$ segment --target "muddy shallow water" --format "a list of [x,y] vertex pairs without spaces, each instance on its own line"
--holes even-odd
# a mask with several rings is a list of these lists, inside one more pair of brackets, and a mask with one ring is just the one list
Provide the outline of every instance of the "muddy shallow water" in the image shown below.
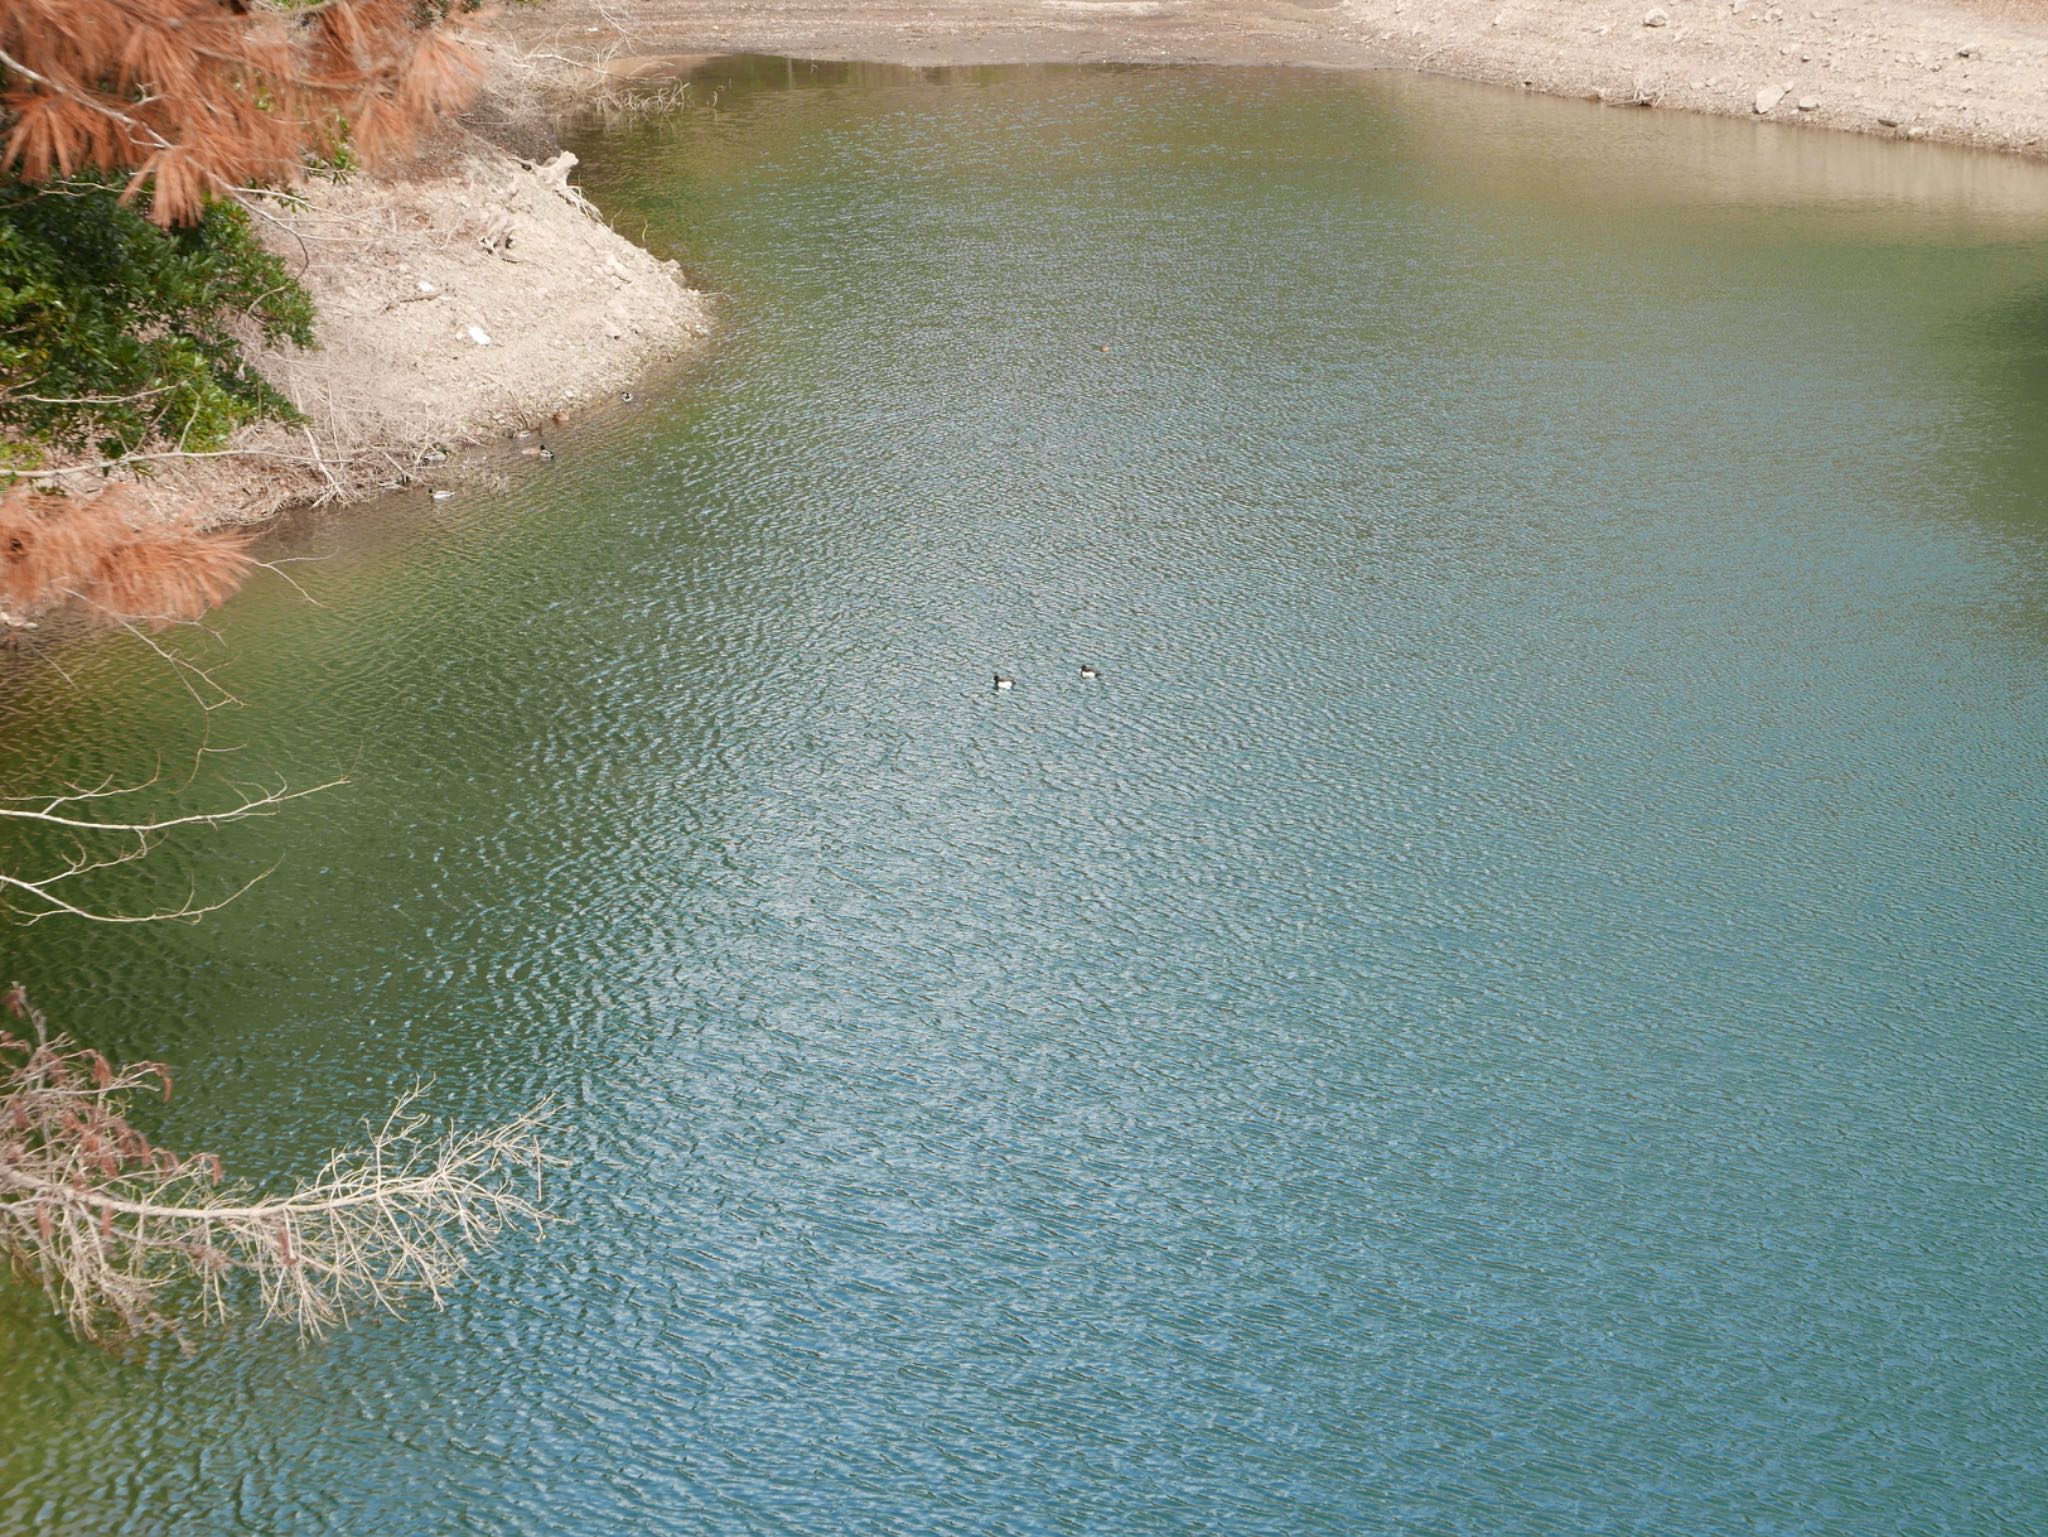
[[[2033,167],[1725,123],[1606,113],[1424,81],[1263,72],[990,69],[937,74],[741,61],[704,78],[674,117],[595,129],[576,145],[606,211],[722,293],[724,340],[678,382],[560,436],[558,461],[439,504],[408,496],[280,538],[316,606],[259,582],[220,615],[218,655],[242,705],[214,728],[251,772],[352,780],[279,818],[166,849],[127,897],[279,869],[201,927],[8,934],[4,968],[93,1044],[170,1058],[180,1078],[164,1131],[270,1177],[301,1170],[416,1075],[468,1120],[560,1098],[564,1226],[486,1257],[454,1303],[306,1346],[247,1325],[195,1332],[196,1353],[115,1360],[73,1346],[18,1293],[0,1308],[0,1530],[79,1532],[1900,1532],[2028,1530],[2048,1522],[2044,916],[2048,918],[2048,185]],[[126,767],[193,736],[190,705],[132,644],[86,639],[0,686],[0,778]]]

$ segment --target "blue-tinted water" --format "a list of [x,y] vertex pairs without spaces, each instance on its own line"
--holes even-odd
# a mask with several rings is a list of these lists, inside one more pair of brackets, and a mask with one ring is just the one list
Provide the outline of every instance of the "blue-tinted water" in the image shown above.
[[[457,1302],[311,1346],[244,1325],[137,1363],[78,1349],[20,1299],[0,1313],[0,1529],[172,1533],[1993,1533],[2048,1528],[2048,1198],[2043,1197],[2048,705],[2048,189],[2030,166],[1534,101],[1435,83],[1255,72],[789,70],[727,64],[720,100],[578,142],[603,206],[724,292],[722,343],[667,391],[569,432],[556,465],[440,505],[414,497],[294,535],[317,607],[259,584],[220,616],[243,759],[302,781],[346,769],[349,788],[157,858],[169,887],[280,871],[200,928],[13,934],[5,964],[86,1039],[175,1063],[167,1134],[272,1177],[303,1170],[416,1074],[472,1121],[561,1096],[564,1228],[489,1256]],[[6,779],[132,760],[191,726],[161,667],[129,646],[89,641],[63,653],[77,685],[18,661],[0,698]]]

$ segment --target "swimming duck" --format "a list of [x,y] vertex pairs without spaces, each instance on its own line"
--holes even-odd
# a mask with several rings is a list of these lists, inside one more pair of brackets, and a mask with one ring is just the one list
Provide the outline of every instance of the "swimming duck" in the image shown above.
[[999,691],[1012,689],[1015,681],[1010,677],[998,672],[994,674],[994,688]]
[[431,492],[431,499],[435,501],[450,499],[455,495],[454,491],[447,489],[436,489]]
[[538,458],[543,462],[552,462],[556,456],[555,451],[543,443],[538,450]]
[[1100,674],[1097,668],[1089,664],[1082,664],[1079,670],[1082,680],[1099,680]]
[[619,398],[622,403],[632,403],[635,398],[634,394],[630,391],[620,392]]

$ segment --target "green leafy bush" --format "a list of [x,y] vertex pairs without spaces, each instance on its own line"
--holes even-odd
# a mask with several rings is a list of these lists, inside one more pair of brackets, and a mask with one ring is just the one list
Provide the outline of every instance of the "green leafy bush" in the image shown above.
[[109,458],[133,451],[154,435],[189,450],[219,447],[237,425],[256,419],[296,419],[292,405],[252,369],[222,324],[232,314],[251,317],[266,340],[312,344],[313,306],[285,263],[256,240],[246,210],[230,202],[214,203],[194,225],[159,229],[101,184],[73,181],[60,188],[0,184],[0,425],[21,439],[63,450],[95,447]]

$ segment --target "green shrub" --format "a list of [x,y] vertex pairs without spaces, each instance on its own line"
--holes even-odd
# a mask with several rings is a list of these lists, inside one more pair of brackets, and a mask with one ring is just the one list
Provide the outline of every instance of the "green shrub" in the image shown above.
[[92,446],[109,458],[133,451],[154,435],[189,450],[219,447],[236,426],[254,419],[296,420],[295,408],[252,369],[222,324],[232,314],[253,318],[265,340],[311,345],[312,304],[285,264],[254,237],[246,210],[229,202],[215,203],[195,225],[165,231],[119,202],[113,188],[75,180],[58,188],[0,184],[0,429],[31,442],[70,452]]

